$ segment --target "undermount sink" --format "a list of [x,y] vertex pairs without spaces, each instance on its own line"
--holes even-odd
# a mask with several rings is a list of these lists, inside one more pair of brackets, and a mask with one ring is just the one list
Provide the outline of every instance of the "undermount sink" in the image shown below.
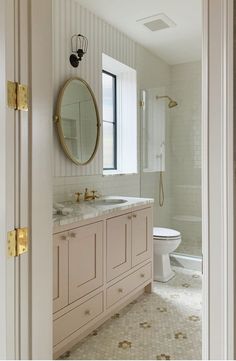
[[101,206],[115,205],[122,204],[127,202],[127,200],[122,199],[118,199],[106,198],[108,199],[104,199],[96,200],[95,203],[96,205]]

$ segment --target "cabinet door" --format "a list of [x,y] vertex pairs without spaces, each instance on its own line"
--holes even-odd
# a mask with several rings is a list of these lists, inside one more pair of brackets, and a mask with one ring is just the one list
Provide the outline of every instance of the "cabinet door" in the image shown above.
[[153,234],[152,227],[153,227],[152,222],[152,208],[149,208],[141,210],[132,213],[132,267],[142,262],[151,257],[152,253],[152,232]]
[[112,218],[107,221],[107,235],[106,239],[107,243],[107,280],[109,281],[113,279],[131,268],[131,235],[132,213]]
[[99,287],[103,284],[103,222],[99,222],[85,226],[80,227],[69,232],[69,302],[71,303],[80,298]]
[[68,305],[68,233],[61,233],[54,235],[53,240],[53,313]]

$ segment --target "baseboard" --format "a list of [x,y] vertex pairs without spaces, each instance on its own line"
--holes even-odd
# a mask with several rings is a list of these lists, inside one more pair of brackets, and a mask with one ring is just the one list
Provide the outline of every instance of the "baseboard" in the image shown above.
[[202,271],[202,259],[201,257],[197,257],[185,255],[174,253],[173,252],[170,256],[171,265],[197,271]]

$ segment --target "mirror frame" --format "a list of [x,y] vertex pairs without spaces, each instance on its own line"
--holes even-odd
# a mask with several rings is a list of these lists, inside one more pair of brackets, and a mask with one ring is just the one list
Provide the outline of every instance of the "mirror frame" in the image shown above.
[[[56,114],[54,118],[56,124],[60,142],[65,153],[70,160],[77,165],[85,165],[92,161],[95,156],[98,149],[100,137],[100,129],[101,125],[99,112],[97,102],[93,91],[87,82],[83,79],[79,77],[74,77],[69,79],[68,79],[60,89],[57,100],[56,105]],[[73,154],[67,146],[65,141],[64,138],[62,126],[61,109],[62,100],[66,89],[69,84],[75,80],[77,80],[81,82],[86,86],[92,97],[95,109],[96,116],[97,120],[97,134],[96,141],[93,152],[89,159],[85,162],[80,162]]]

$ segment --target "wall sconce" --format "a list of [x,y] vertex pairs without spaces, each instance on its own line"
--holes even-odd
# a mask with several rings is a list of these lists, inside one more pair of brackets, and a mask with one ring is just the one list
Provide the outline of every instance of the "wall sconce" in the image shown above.
[[72,36],[71,41],[71,49],[72,53],[70,56],[70,62],[73,67],[78,67],[79,63],[82,59],[83,55],[87,52],[88,46],[88,39],[84,36],[80,34],[76,34]]

